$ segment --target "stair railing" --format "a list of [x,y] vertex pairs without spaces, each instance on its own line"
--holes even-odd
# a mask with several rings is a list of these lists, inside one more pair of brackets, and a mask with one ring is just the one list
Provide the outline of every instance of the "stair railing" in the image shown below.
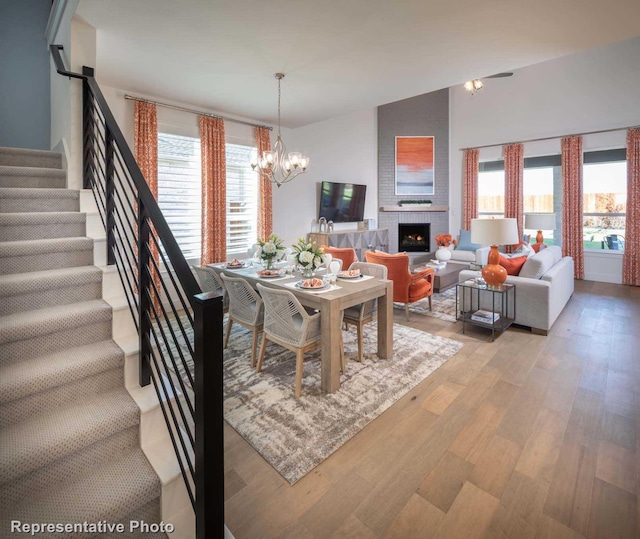
[[222,536],[224,527],[223,416],[222,407],[222,334],[223,316],[222,297],[209,293],[202,293],[94,77],[94,70],[84,66],[82,74],[66,71],[61,54],[62,45],[50,45],[50,51],[59,75],[83,80],[83,188],[91,189],[106,231],[108,264],[116,266],[139,337],[140,362],[139,381],[141,387],[153,383],[187,491],[196,515],[196,533],[198,538]]

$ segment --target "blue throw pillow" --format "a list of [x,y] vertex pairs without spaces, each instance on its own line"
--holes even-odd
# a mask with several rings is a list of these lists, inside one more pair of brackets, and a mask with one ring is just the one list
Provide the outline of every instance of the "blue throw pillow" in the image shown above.
[[460,230],[459,238],[458,240],[458,244],[456,247],[457,250],[471,251],[475,251],[483,246],[482,245],[473,243],[471,241],[471,232],[467,230]]

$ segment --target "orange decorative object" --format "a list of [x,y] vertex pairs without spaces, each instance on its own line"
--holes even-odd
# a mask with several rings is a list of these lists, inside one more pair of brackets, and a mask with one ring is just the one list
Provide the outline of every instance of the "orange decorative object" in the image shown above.
[[457,240],[453,239],[451,234],[440,234],[435,237],[435,242],[438,246],[442,246],[449,247],[450,244],[453,243],[453,245],[457,245]]
[[321,248],[325,254],[331,254],[334,259],[338,259],[342,260],[342,268],[346,270],[350,267],[353,262],[357,262],[358,260],[356,253],[354,248],[344,248],[330,247],[322,244]]
[[501,255],[499,257],[499,264],[507,270],[507,274],[510,275],[517,276],[527,259],[527,256],[520,256],[513,258],[507,258]]
[[500,260],[500,256],[497,245],[492,245],[489,252],[487,265],[482,268],[482,276],[488,286],[494,287],[498,287],[505,282],[508,274],[506,269],[499,264]]
[[430,311],[431,309],[431,298],[433,291],[435,272],[432,268],[427,268],[412,274],[409,269],[409,257],[406,253],[391,254],[369,251],[365,251],[365,257],[367,262],[379,264],[383,265],[387,267],[387,278],[393,282],[393,301],[398,302],[405,303],[405,311],[406,319],[409,320],[409,304],[428,297]]

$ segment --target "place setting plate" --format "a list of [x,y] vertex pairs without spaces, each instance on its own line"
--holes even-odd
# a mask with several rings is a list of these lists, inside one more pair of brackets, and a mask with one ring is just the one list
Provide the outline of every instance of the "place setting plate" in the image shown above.
[[286,269],[280,269],[270,270],[264,269],[256,272],[259,278],[270,279],[279,278],[286,275]]
[[353,275],[349,275],[349,271],[347,269],[346,271],[342,271],[337,274],[337,278],[341,279],[350,280],[360,279],[364,276],[363,275],[362,273],[358,272],[358,274]]
[[323,282],[322,286],[305,286],[304,284],[306,280],[302,280],[295,283],[295,287],[301,290],[310,291],[324,290],[332,285],[329,281],[321,281]]

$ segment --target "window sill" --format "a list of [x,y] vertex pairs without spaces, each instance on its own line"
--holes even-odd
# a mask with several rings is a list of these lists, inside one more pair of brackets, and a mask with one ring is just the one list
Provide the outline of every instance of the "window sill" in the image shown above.
[[624,253],[624,251],[613,250],[591,249],[584,249],[584,254],[587,255],[606,258],[612,257],[615,258],[621,257]]

